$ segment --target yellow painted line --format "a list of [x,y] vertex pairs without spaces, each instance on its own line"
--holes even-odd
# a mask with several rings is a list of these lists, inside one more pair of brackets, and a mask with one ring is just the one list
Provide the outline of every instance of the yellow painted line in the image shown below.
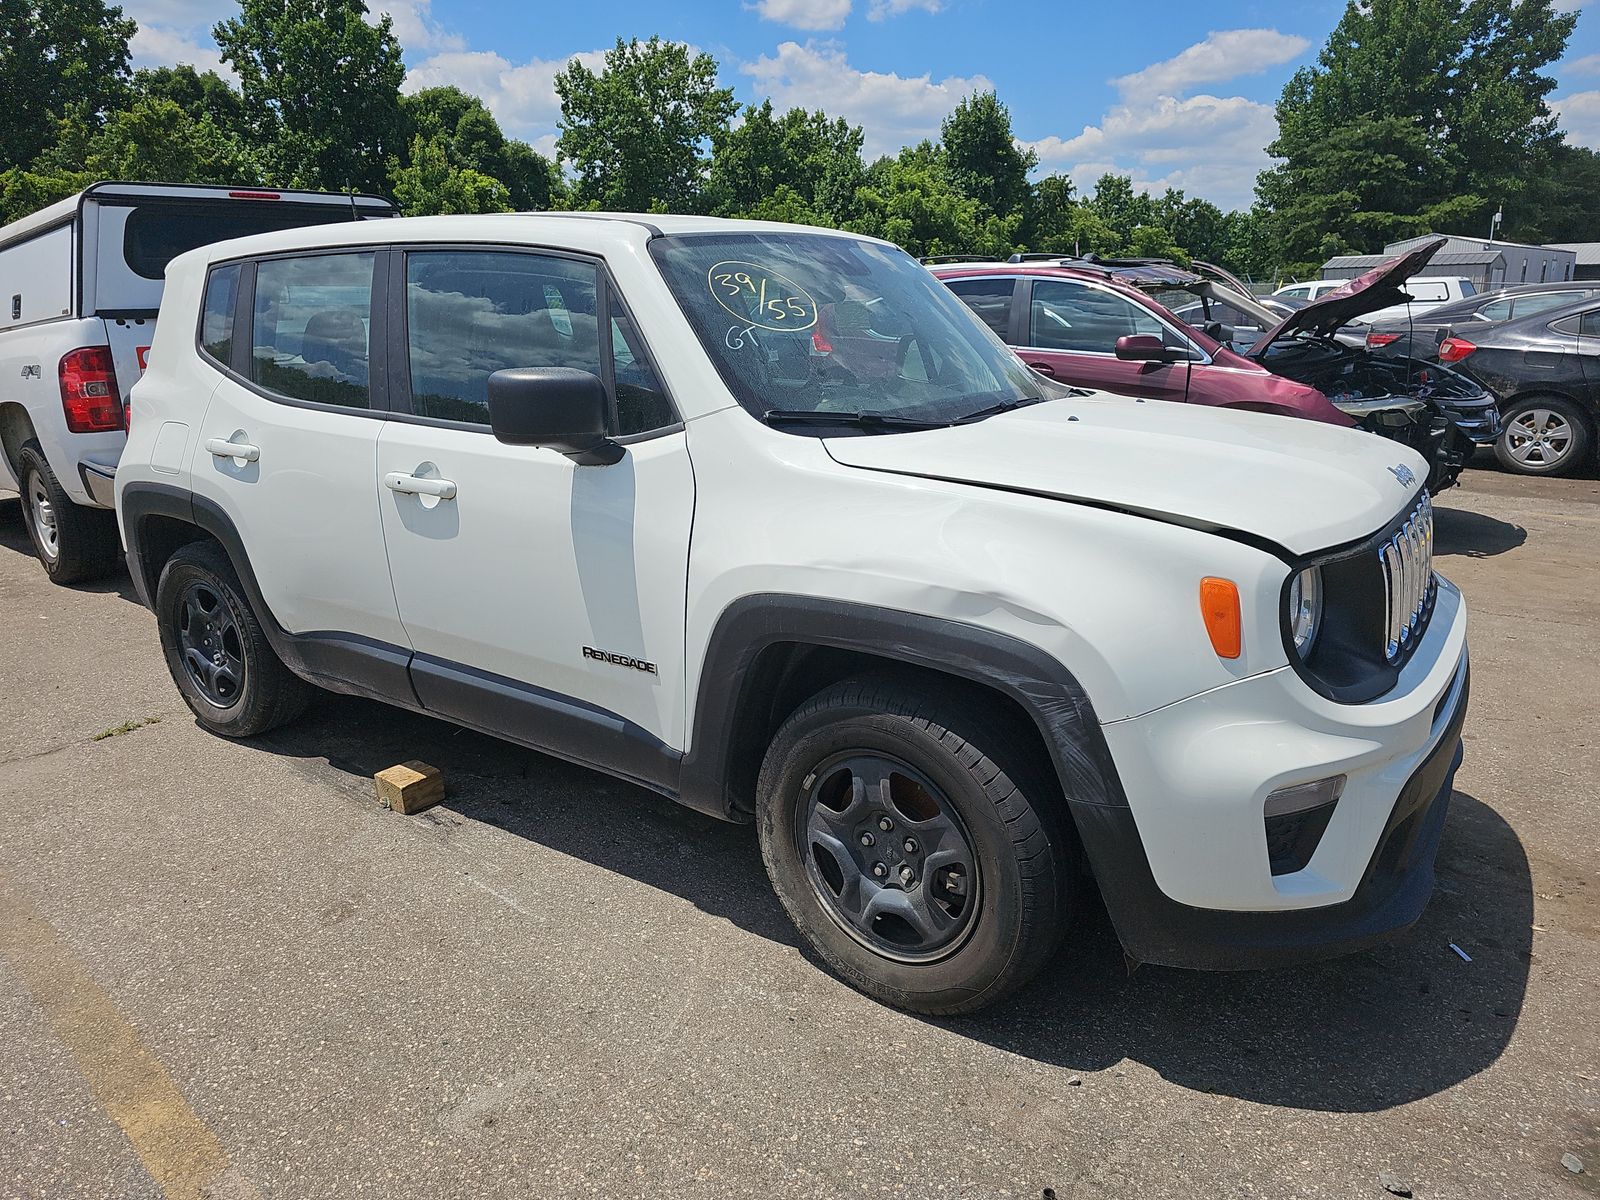
[[219,1140],[188,1105],[169,1073],[81,962],[29,899],[0,873],[0,955],[15,970],[49,1020],[55,1034],[71,1052],[95,1096],[126,1135],[140,1159],[169,1200],[195,1200],[220,1193],[243,1200],[256,1195],[255,1189],[233,1169]]

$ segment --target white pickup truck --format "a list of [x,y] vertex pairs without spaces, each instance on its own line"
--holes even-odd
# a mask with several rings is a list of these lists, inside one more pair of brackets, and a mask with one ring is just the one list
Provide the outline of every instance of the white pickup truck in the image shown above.
[[181,253],[212,242],[289,228],[395,215],[393,204],[375,197],[139,183],[100,183],[0,229],[0,489],[22,492],[24,519],[37,554],[53,581],[65,584],[96,578],[115,567],[120,546],[112,504],[112,481],[125,438],[127,392],[144,372],[169,260]]
[[[1423,277],[1414,276],[1404,281],[1404,289],[1410,300],[1362,315],[1359,319],[1361,325],[1372,325],[1386,321],[1404,321],[1408,316],[1419,317],[1437,308],[1472,297],[1478,291],[1473,281],[1465,277],[1428,276]],[[1290,300],[1316,301],[1345,286],[1351,280],[1318,280],[1289,284],[1278,288],[1272,295]]]

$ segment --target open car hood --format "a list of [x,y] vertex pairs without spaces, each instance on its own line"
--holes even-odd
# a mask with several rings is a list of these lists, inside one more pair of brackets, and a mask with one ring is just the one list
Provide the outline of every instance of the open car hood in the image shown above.
[[1400,286],[1427,265],[1446,243],[1447,238],[1439,237],[1389,261],[1311,302],[1268,330],[1248,352],[1248,357],[1260,359],[1273,343],[1299,332],[1330,336],[1339,328],[1365,314],[1410,301],[1411,297]]

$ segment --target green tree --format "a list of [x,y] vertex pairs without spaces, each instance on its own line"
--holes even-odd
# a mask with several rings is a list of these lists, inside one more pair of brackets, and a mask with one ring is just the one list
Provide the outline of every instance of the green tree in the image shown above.
[[[1284,162],[1262,174],[1257,193],[1273,212],[1285,214],[1275,230],[1278,253],[1290,262],[1311,262],[1331,238],[1371,251],[1389,230],[1420,228],[1439,220],[1485,224],[1494,205],[1524,193],[1527,167],[1557,144],[1560,136],[1545,99],[1557,84],[1544,70],[1562,57],[1577,15],[1557,11],[1551,0],[1351,0],[1315,64],[1296,73],[1283,90],[1277,108],[1279,135],[1267,151]],[[1349,212],[1350,200],[1375,199],[1380,206],[1370,215]],[[1393,180],[1372,175],[1394,171]]]
[[392,177],[394,198],[406,215],[467,214],[511,211],[510,194],[505,184],[498,179],[472,168],[453,165],[443,135],[437,134],[426,138],[419,134],[413,141],[407,161],[403,166],[397,165]]
[[127,110],[112,113],[100,124],[84,106],[74,106],[53,127],[54,143],[27,168],[17,168],[0,175],[0,218],[11,220],[78,191],[99,179],[147,180],[178,183],[259,186],[265,182],[265,166],[246,140],[218,127],[208,114],[194,116],[170,99],[141,96]]
[[268,147],[276,172],[288,182],[310,188],[381,190],[387,181],[389,161],[401,132],[399,86],[406,72],[389,15],[370,24],[364,0],[241,0],[239,16],[215,25],[212,36],[239,77],[246,110],[260,144]]
[[823,113],[794,109],[776,117],[770,100],[746,108],[738,128],[724,128],[712,135],[713,150],[706,188],[707,208],[716,215],[736,217],[781,211],[792,215],[771,218],[791,220],[803,212],[811,223],[840,224],[853,217],[856,192],[866,179],[860,155],[864,132],[841,119],[831,120]]
[[62,118],[69,105],[77,105],[95,122],[124,100],[129,79],[129,41],[136,29],[134,21],[124,18],[121,8],[97,0],[0,0],[0,80],[4,80],[4,103],[0,105],[0,170],[27,166],[52,143],[52,118]]
[[555,77],[562,106],[558,154],[577,174],[575,197],[579,205],[633,211],[657,209],[697,211],[707,168],[706,148],[737,111],[731,89],[718,88],[716,62],[706,53],[691,55],[685,46],[653,37],[647,42],[618,40],[597,74],[575,59]]
[[961,100],[942,123],[941,136],[948,173],[956,188],[997,216],[1006,217],[1022,212],[1031,196],[1028,175],[1038,163],[1036,152],[1019,147],[1012,129],[1010,113],[994,91],[974,94]]
[[1039,252],[1072,255],[1095,253],[1105,256],[1120,254],[1123,248],[1122,239],[1093,208],[1076,197],[1074,185],[1068,175],[1050,174],[1034,185],[1026,236],[1029,247]]
[[213,71],[199,72],[191,65],[181,65],[140,70],[134,73],[131,89],[134,97],[172,101],[193,118],[209,117],[217,128],[247,139],[251,134],[244,98],[237,88]]
[[1515,205],[1509,206],[1506,212],[1505,232],[1508,237],[1536,243],[1584,241],[1593,239],[1595,230],[1600,227],[1600,155],[1588,148],[1563,144],[1544,152],[1526,171],[1526,187]]
[[866,182],[858,194],[859,214],[847,227],[897,243],[916,256],[965,253],[1005,256],[1020,248],[1021,212],[1001,218],[958,190],[952,180],[942,146],[926,141],[903,150],[897,157],[880,159],[867,170]]
[[[522,142],[506,138],[498,123],[480,99],[452,86],[429,88],[401,98],[401,113],[413,156],[419,144],[426,146],[436,143],[451,170],[472,172],[502,183],[510,208],[520,211],[548,210],[561,188],[555,165]],[[428,211],[480,211],[452,208],[434,210]],[[428,173],[436,168],[431,161],[426,166]],[[408,182],[414,186],[417,176],[412,175]]]

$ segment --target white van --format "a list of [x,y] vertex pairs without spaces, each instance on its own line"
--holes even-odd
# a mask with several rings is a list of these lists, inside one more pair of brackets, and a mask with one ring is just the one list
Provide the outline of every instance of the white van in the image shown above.
[[139,183],[100,183],[0,229],[0,489],[23,492],[23,516],[38,555],[53,581],[67,583],[94,578],[114,568],[120,546],[112,506],[112,481],[125,438],[127,392],[145,370],[168,261],[195,247],[250,234],[396,214],[392,203],[376,197]]

